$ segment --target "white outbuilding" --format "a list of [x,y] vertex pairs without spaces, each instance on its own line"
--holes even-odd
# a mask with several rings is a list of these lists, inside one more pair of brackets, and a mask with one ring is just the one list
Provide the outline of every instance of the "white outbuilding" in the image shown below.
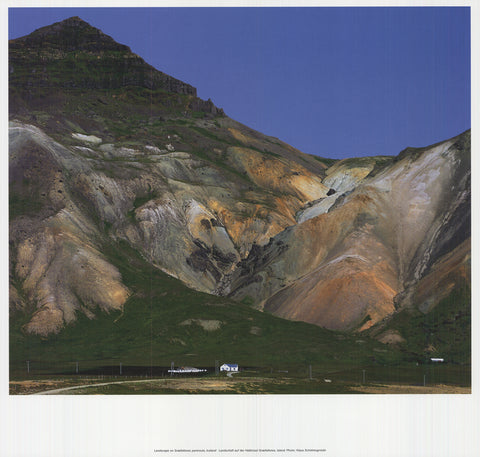
[[220,371],[233,372],[238,372],[238,364],[229,364],[225,363],[220,367]]

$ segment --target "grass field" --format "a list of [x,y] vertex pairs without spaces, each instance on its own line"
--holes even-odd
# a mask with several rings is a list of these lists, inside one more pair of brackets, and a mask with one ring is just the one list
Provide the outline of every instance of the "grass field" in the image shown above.
[[436,366],[430,365],[409,367],[405,366],[387,367],[372,366],[322,375],[312,369],[312,375],[303,376],[282,372],[259,370],[246,370],[229,377],[222,373],[215,375],[213,370],[205,376],[179,375],[172,376],[165,372],[164,376],[100,375],[50,375],[36,376],[31,379],[19,379],[10,382],[10,395],[24,395],[49,392],[53,395],[132,395],[185,394],[354,394],[361,393],[388,394],[405,393],[422,394],[441,393],[445,394],[460,393],[470,393],[470,367],[451,365]]

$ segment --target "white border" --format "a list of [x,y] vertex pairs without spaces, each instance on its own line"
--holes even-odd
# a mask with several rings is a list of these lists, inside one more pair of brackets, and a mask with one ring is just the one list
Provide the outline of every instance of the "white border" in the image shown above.
[[[283,447],[326,448],[328,456],[475,457],[480,455],[479,384],[478,289],[475,285],[478,272],[478,243],[474,232],[472,247],[474,289],[472,301],[473,341],[473,395],[335,396],[290,395],[286,396],[213,396],[37,397],[8,396],[8,265],[6,251],[2,250],[1,303],[1,339],[0,456],[80,456],[151,456],[154,449],[205,448],[279,448]],[[472,105],[473,228],[478,226],[479,185],[477,181],[479,145],[476,134],[479,130],[479,41],[480,7],[473,1],[443,1],[427,2],[405,1],[340,2],[314,1],[209,1],[141,1],[121,0],[113,2],[99,0],[69,1],[13,1],[2,2],[0,21],[2,62],[6,62],[8,45],[7,7],[212,6],[470,6],[472,22]],[[7,183],[7,135],[2,135],[2,183]],[[8,223],[2,218],[2,248],[8,245]],[[6,72],[4,68],[2,79],[2,100],[7,101]],[[5,105],[1,115],[3,133],[7,127],[7,111]],[[2,194],[1,214],[8,214],[6,194]]]

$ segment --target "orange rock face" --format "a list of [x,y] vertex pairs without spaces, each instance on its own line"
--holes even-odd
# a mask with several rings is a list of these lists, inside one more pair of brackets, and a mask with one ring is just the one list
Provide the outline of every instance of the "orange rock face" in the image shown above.
[[457,138],[425,150],[421,155],[406,156],[389,164],[372,177],[359,178],[349,162],[348,175],[344,180],[339,174],[342,166],[334,166],[327,176],[336,176],[334,181],[350,190],[320,211],[304,212],[300,223],[277,236],[282,246],[281,253],[275,242],[245,262],[244,268],[256,281],[245,280],[241,271],[234,284],[234,298],[255,297],[262,308],[285,318],[313,323],[330,329],[363,331],[391,315],[397,307],[414,306],[426,313],[461,283],[469,282],[469,259],[470,251],[468,226],[469,210],[469,192],[468,175],[469,151],[463,148],[463,140]]

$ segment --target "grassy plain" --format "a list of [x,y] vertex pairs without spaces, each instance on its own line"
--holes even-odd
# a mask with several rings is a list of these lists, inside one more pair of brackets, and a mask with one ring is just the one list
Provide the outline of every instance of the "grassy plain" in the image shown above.
[[212,369],[209,374],[201,376],[171,376],[165,371],[164,376],[158,377],[122,375],[110,376],[98,375],[36,376],[31,379],[19,379],[10,382],[10,395],[21,395],[43,393],[49,393],[59,395],[147,395],[170,394],[354,394],[360,393],[385,394],[467,394],[472,392],[469,384],[470,368],[453,365],[433,366],[435,365],[413,366],[402,365],[393,367],[368,366],[362,369],[354,368],[345,371],[321,375],[318,371],[319,367],[312,371],[312,377],[304,374],[261,370],[246,370],[229,377],[222,373],[215,375]]

